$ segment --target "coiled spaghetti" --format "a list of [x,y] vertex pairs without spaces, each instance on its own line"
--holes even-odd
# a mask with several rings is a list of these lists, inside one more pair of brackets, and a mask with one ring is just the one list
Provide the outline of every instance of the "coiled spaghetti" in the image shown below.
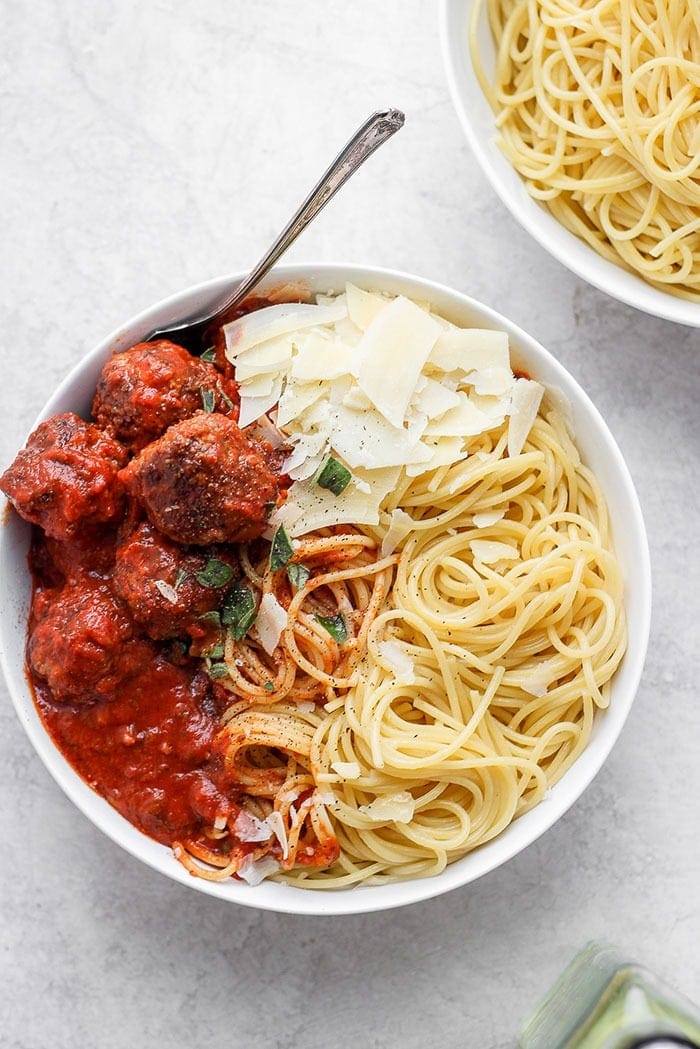
[[472,13],[470,45],[475,70],[496,117],[501,148],[523,178],[532,197],[543,202],[555,217],[604,257],[637,273],[654,287],[700,303],[700,5],[691,0],[487,0],[488,15],[497,50],[494,84],[490,84],[481,64],[475,32],[483,0],[476,0]]
[[[272,660],[253,639],[227,644],[228,688],[235,697],[220,734],[221,750],[259,818],[278,812],[284,849],[278,876],[299,886],[333,889],[360,883],[428,876],[500,833],[511,821],[539,802],[586,746],[596,710],[607,706],[610,680],[626,648],[621,574],[611,550],[605,503],[594,476],[582,464],[560,416],[551,411],[537,419],[520,454],[507,456],[507,424],[471,440],[469,458],[416,478],[403,476],[376,529],[307,537],[298,544],[293,558],[313,567],[306,585],[294,594],[277,574],[247,562],[247,578],[261,590],[274,586],[288,610],[288,625]],[[238,871],[242,852],[222,852],[199,841],[180,848],[179,856],[194,872],[218,879]],[[399,555],[380,556],[392,509],[399,506],[414,522]],[[319,610],[343,613],[349,625],[347,640],[338,645],[314,619]],[[270,844],[261,844],[255,855],[264,856]],[[221,827],[211,835],[225,836],[231,828]]]

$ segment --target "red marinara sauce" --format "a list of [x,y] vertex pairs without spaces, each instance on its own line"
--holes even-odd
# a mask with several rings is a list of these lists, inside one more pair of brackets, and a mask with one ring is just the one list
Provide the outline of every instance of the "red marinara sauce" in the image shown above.
[[[261,535],[274,500],[283,497],[284,481],[278,474],[279,454],[237,429],[237,387],[230,375],[166,342],[125,351],[108,360],[93,410],[99,426],[66,412],[41,424],[0,480],[0,486],[21,516],[35,525],[29,564],[34,584],[27,639],[27,667],[38,710],[53,740],[81,777],[135,826],[164,845],[194,837],[236,809],[242,790],[226,769],[216,742],[227,694],[208,674],[200,655],[208,650],[210,625],[238,573],[237,538]],[[187,527],[187,537],[178,542],[178,527],[163,535],[148,503],[130,482],[137,459],[149,454],[156,460],[150,483],[160,502],[177,509],[176,526]],[[179,455],[176,472],[168,459],[169,446],[196,420],[214,419],[213,437],[203,452],[193,441]],[[211,497],[205,513],[197,514],[198,493],[218,490],[224,476],[227,481],[225,505]],[[248,467],[239,478],[238,458]],[[235,476],[226,475],[233,461]]]

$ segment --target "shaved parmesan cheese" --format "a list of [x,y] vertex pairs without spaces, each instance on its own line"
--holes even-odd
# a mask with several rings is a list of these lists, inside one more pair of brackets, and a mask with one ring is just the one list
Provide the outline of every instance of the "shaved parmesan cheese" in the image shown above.
[[492,541],[483,539],[476,539],[470,541],[470,546],[473,554],[476,559],[484,564],[491,564],[506,560],[516,560],[520,556],[518,550],[509,544],[498,541]]
[[252,886],[258,885],[269,876],[279,871],[280,866],[277,860],[270,856],[265,856],[257,860],[251,855],[244,858],[241,862],[236,872],[238,876]]
[[336,800],[335,796],[329,791],[324,791],[322,792],[317,790],[314,796],[316,801],[320,804],[328,806],[335,804]]
[[370,493],[360,491],[353,480],[338,497],[329,490],[321,488],[311,480],[294,482],[290,490],[290,498],[301,511],[292,522],[285,521],[290,536],[297,537],[317,528],[346,523],[374,525],[379,524],[379,512],[382,501],[395,485],[400,469],[396,467],[384,470],[358,471],[356,476],[370,487]]
[[256,346],[237,357],[235,364],[236,370],[236,378],[240,382],[265,373],[286,370],[292,357],[294,346],[294,340],[292,335],[286,335],[279,339],[274,339]]
[[283,335],[320,325],[333,324],[347,315],[347,307],[345,301],[339,297],[332,304],[325,306],[302,303],[285,303],[273,305],[247,314],[224,326],[223,330],[226,341],[226,357],[233,362],[242,353],[252,347]]
[[463,437],[483,433],[493,428],[494,424],[491,418],[478,408],[464,391],[458,391],[459,403],[436,420],[432,420],[426,427],[425,436],[456,436]]
[[473,522],[475,526],[480,529],[489,527],[501,520],[505,515],[505,509],[499,509],[491,511],[486,511],[473,514]]
[[354,761],[347,762],[337,761],[331,762],[331,769],[339,776],[344,779],[353,780],[359,778],[361,771],[359,763]]
[[483,395],[501,395],[510,392],[514,384],[515,380],[510,367],[503,367],[499,366],[480,369],[468,376],[467,380],[474,388],[477,393]]
[[313,713],[316,709],[316,705],[313,700],[305,700],[299,702],[296,704],[297,708],[300,712],[308,714]]
[[429,357],[430,365],[448,373],[458,368],[464,375],[474,371],[497,367],[510,368],[507,333],[499,331],[451,326],[441,333]]
[[281,376],[276,376],[269,393],[263,396],[251,397],[246,396],[244,386],[240,389],[241,394],[238,425],[242,429],[254,422],[276,405],[279,400],[283,381]]
[[300,383],[287,381],[286,387],[279,401],[277,424],[283,428],[290,422],[305,411],[325,394],[324,383],[317,381],[310,383]]
[[408,534],[414,525],[413,519],[405,512],[399,508],[393,510],[391,514],[389,527],[382,540],[381,555],[383,557],[390,555]]
[[431,451],[407,429],[397,429],[376,413],[364,412],[341,405],[331,411],[330,424],[330,436],[332,447],[340,454],[351,469],[358,467],[376,469],[416,462],[427,462],[431,457]]
[[245,809],[241,809],[238,814],[234,823],[233,828],[234,832],[240,841],[248,843],[266,842],[270,840],[273,832],[266,820],[260,820],[251,813],[247,812]]
[[288,855],[288,841],[283,818],[279,811],[273,810],[267,817],[265,821],[280,844],[283,859],[286,859]]
[[279,639],[287,624],[288,617],[287,613],[272,593],[266,593],[262,597],[255,622],[256,631],[262,645],[266,652],[271,655],[279,643]]
[[458,406],[460,398],[455,391],[431,378],[422,377],[424,381],[422,386],[418,385],[411,403],[430,419],[437,419],[451,408]]
[[412,684],[415,680],[415,670],[413,661],[402,648],[398,642],[391,640],[386,640],[378,644],[378,649],[382,658],[389,667],[397,679],[403,684]]
[[440,327],[432,317],[404,296],[398,296],[378,312],[366,330],[358,349],[359,358],[358,381],[360,387],[387,420],[397,428],[401,427],[418,378],[441,331]]
[[513,388],[508,434],[508,453],[511,457],[520,454],[537,415],[544,391],[544,386],[534,381],[526,379],[517,379]]
[[524,691],[533,696],[539,698],[547,694],[550,683],[554,678],[556,672],[550,660],[546,660],[537,666],[525,672],[520,680],[520,686]]
[[292,360],[290,376],[298,381],[318,381],[321,375],[327,380],[350,373],[357,358],[355,351],[341,340],[334,340],[321,334],[317,329],[313,329],[302,342]]
[[368,327],[382,308],[388,304],[388,299],[378,294],[365,291],[348,282],[346,289],[348,315],[354,324],[363,331]]
[[378,797],[367,805],[360,805],[358,811],[369,818],[372,822],[381,823],[391,822],[408,823],[412,820],[415,809],[415,800],[409,792],[399,792],[395,794]]

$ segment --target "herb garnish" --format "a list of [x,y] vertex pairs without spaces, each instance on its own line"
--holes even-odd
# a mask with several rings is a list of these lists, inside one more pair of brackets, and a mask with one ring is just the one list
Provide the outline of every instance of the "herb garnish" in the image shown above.
[[294,549],[283,524],[276,531],[273,538],[272,543],[269,562],[271,571],[276,571],[284,567],[289,561],[293,555]]
[[211,679],[219,679],[228,676],[229,672],[226,662],[214,662],[206,669]]
[[322,466],[317,478],[317,484],[321,487],[331,491],[334,495],[340,495],[344,490],[352,479],[352,475],[348,469],[330,455]]
[[272,681],[268,680],[269,681],[266,681],[263,687],[264,687],[265,691],[269,692],[273,692],[274,690],[274,684]]
[[208,413],[213,413],[215,406],[215,391],[210,389],[205,390],[204,388],[200,388],[200,394],[204,411]]
[[234,572],[230,565],[216,558],[211,558],[207,562],[203,570],[195,573],[195,577],[200,584],[207,588],[219,588],[228,584],[233,578]]
[[298,590],[303,589],[310,576],[310,571],[304,564],[291,563],[287,565],[287,575],[290,582],[294,589]]
[[200,355],[200,359],[208,363],[213,363],[216,358],[216,352],[214,347],[209,347]]
[[222,386],[221,381],[217,381],[217,389],[221,397],[230,410],[233,410],[235,407],[234,403],[224,390]]
[[256,618],[255,599],[251,589],[235,580],[225,599],[221,611],[221,621],[235,640],[241,640],[252,625]]
[[347,625],[344,617],[341,612],[333,616],[326,617],[319,614],[314,615],[316,619],[319,623],[331,636],[337,643],[342,645],[347,639],[348,635]]

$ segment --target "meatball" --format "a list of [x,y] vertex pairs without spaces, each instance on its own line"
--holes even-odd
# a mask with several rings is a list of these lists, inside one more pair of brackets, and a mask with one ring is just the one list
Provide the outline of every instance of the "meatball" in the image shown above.
[[222,415],[201,413],[173,426],[157,441],[145,448],[120,474],[130,494],[141,503],[150,522],[168,537],[183,544],[202,545],[226,542],[244,542],[259,537],[265,529],[269,511],[279,495],[279,478],[274,471],[275,453],[265,445],[248,438],[233,420]]
[[56,539],[70,539],[81,526],[110,521],[121,513],[123,505],[123,490],[117,474],[127,459],[126,450],[110,436],[70,412],[54,416],[41,424],[31,435],[26,445],[0,479],[0,487],[23,518],[42,527],[47,535]]
[[[204,633],[197,618],[218,609],[230,582],[238,573],[237,563],[231,555],[220,551],[213,552],[211,557],[204,551],[182,549],[147,523],[143,523],[118,547],[114,580],[115,589],[127,605],[135,621],[154,639],[167,639],[193,633]],[[218,573],[211,570],[212,566],[218,569]]]
[[126,611],[106,582],[87,577],[69,582],[59,591],[41,591],[37,593],[32,609],[32,626],[28,647],[28,658],[32,670],[47,682],[55,699],[61,701],[86,702],[112,694],[119,683],[144,669],[155,658],[152,643],[133,637],[133,625]]
[[233,412],[237,418],[238,396],[236,382],[220,374],[213,365],[189,354],[184,348],[166,340],[150,343],[140,343],[111,357],[103,368],[92,405],[92,414],[98,424],[121,441],[134,453],[163,434],[169,426],[189,417],[202,408],[223,413]]

